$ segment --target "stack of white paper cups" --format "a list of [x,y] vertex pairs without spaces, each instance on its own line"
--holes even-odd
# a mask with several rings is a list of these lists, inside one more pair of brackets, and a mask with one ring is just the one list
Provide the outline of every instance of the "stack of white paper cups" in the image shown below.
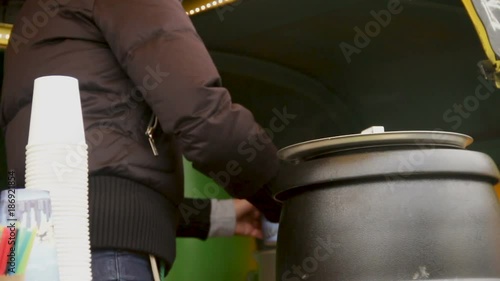
[[83,281],[92,280],[91,271],[91,258],[89,236],[88,187],[88,158],[80,98],[78,80],[74,78],[65,76],[48,76],[35,79],[28,144],[26,150],[26,189],[46,190],[50,192],[53,215],[54,232],[58,257],[60,281],[73,280],[77,279]]

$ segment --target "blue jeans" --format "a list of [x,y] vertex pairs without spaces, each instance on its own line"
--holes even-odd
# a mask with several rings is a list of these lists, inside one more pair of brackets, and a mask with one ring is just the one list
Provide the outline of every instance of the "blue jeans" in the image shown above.
[[92,250],[92,269],[93,281],[153,281],[153,276],[149,256],[131,252],[116,250]]

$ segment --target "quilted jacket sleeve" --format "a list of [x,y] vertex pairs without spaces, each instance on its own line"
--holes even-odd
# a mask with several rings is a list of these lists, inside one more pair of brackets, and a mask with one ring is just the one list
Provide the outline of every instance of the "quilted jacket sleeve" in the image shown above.
[[275,147],[265,132],[255,121],[250,111],[232,101],[229,93],[221,84],[220,76],[206,48],[178,0],[95,0],[94,11],[95,23],[101,31],[120,64],[134,83],[145,88],[144,98],[159,118],[160,125],[165,133],[175,135],[180,142],[184,155],[196,169],[215,179],[233,196],[239,198],[248,198],[253,196],[276,175],[279,166]]

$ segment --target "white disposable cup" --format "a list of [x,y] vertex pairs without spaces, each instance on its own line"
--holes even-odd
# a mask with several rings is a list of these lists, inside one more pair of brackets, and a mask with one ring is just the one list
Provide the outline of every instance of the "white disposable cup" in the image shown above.
[[48,153],[57,153],[64,152],[68,154],[75,154],[81,156],[88,155],[88,148],[86,144],[78,145],[60,144],[54,145],[37,145],[30,148],[26,147],[25,155],[27,156],[40,154],[41,155]]
[[69,196],[61,195],[51,196],[51,199],[54,201],[53,206],[55,207],[59,207],[74,206],[70,204],[74,204],[75,208],[77,207],[88,206],[88,195],[86,194],[80,194],[82,195],[74,196]]
[[[76,251],[78,251],[78,257],[74,257],[72,256],[70,251],[62,250],[63,251],[58,251],[57,254],[60,257],[64,257],[64,259],[59,259],[63,261],[60,265],[62,264],[62,265],[74,267],[82,267],[83,262],[91,260],[91,255],[84,255],[85,251],[81,251],[75,250],[75,248],[73,245],[73,249],[72,253],[77,255]],[[69,246],[65,248],[67,248],[72,249]]]
[[[88,207],[87,198],[81,198],[83,197],[77,198],[66,198],[66,199],[61,196],[62,197],[56,197],[51,199],[55,201],[57,201],[53,203],[53,207],[57,209],[62,208],[73,207],[75,211],[80,211],[81,209],[79,208]],[[69,213],[64,215],[69,216]],[[66,202],[63,201],[65,200]]]
[[[88,205],[82,202],[78,202],[78,200],[68,200],[68,203],[62,203],[62,199],[60,199],[61,203],[56,202],[53,206],[55,214],[56,214],[56,218],[61,219],[68,218],[72,218],[76,216],[88,216]],[[65,212],[67,213],[63,213],[63,211]],[[60,216],[59,214],[60,211]]]
[[57,204],[57,203],[53,205],[53,211],[56,213],[60,212],[62,216],[56,216],[62,218],[60,219],[67,218],[76,218],[77,216],[84,217],[88,217],[88,205],[77,201],[78,200],[68,200],[68,203],[61,204]]
[[68,185],[70,184],[61,184],[57,185],[57,183],[52,182],[42,183],[38,183],[30,181],[26,181],[26,187],[27,189],[46,190],[53,192],[57,192],[61,189],[72,190],[76,191],[81,190],[83,190],[87,184],[83,185],[77,184]]
[[72,198],[77,196],[72,194],[79,194],[80,197],[82,193],[83,194],[87,194],[88,192],[88,184],[87,182],[81,183],[68,183],[64,182],[66,183],[46,183],[48,184],[43,183],[52,194],[56,197],[60,195],[67,194],[67,195]]
[[62,166],[55,165],[51,166],[50,164],[43,167],[40,165],[26,165],[26,178],[30,177],[42,180],[43,179],[52,179],[59,182],[68,180],[73,181],[77,180],[79,181],[88,178],[89,169],[74,168]]
[[[75,247],[79,252],[81,252],[84,254],[80,257],[82,257],[82,259],[87,259],[91,257],[91,252],[88,248],[90,245],[90,243],[85,243],[87,244],[74,247],[76,246],[74,244],[72,245],[65,245],[61,244],[58,251],[61,255],[69,255],[75,251]],[[84,244],[82,243],[81,243],[79,244]]]
[[[91,262],[91,258],[90,260],[87,258],[79,260],[80,259],[72,259],[71,256],[65,255],[58,255],[58,260],[63,260],[66,262],[59,262],[60,272],[60,273],[64,274],[68,274],[72,272],[73,272],[73,280],[89,280],[87,279],[81,279],[82,275],[80,274],[90,269],[91,268],[87,269],[85,265],[87,262]],[[77,279],[74,277],[78,276],[79,278]]]
[[[86,268],[83,265],[87,263],[87,262],[91,262],[91,257],[84,256],[79,258],[76,258],[72,257],[71,253],[62,253],[58,252],[57,255],[58,256],[58,260],[62,260],[65,262],[59,264],[60,268],[62,266],[67,269],[63,271],[69,271],[70,268],[77,269],[79,266],[81,269]],[[73,251],[73,255],[77,255],[81,256],[83,254]],[[73,279],[76,280],[83,280],[79,278],[77,279]],[[78,277],[82,277],[79,274]]]
[[[54,218],[54,222],[62,223],[56,227],[63,229],[66,227],[87,227],[90,225],[88,224],[89,214],[84,212],[84,211],[76,213],[75,208],[64,207],[66,208],[59,207],[61,208],[53,208]],[[72,212],[74,213],[71,216],[66,214]]]
[[[59,256],[67,256],[71,258],[69,259],[64,259],[66,260],[66,264],[70,264],[73,261],[84,260],[88,260],[91,256],[90,243],[84,243],[77,241],[69,241],[66,244],[62,243],[56,245],[57,249],[56,250]],[[77,256],[73,256],[70,254],[78,252],[80,254]],[[82,265],[80,264],[76,264],[80,266]]]
[[[74,268],[81,267],[87,263],[87,262],[91,262],[91,255],[87,256],[82,254],[84,253],[72,251],[74,255],[79,255],[80,257],[81,258],[76,258],[72,257],[72,253],[70,252],[62,251],[64,252],[57,252],[58,260],[63,260],[66,262],[60,263],[59,262],[59,266],[62,266],[68,269],[70,268]],[[74,279],[77,280],[82,280],[80,279]]]
[[[88,207],[88,196],[84,195],[77,197],[61,196],[51,197],[52,201],[53,199],[53,204],[52,204],[54,208],[62,208],[73,207],[75,211],[81,211],[83,207]],[[85,209],[86,213],[89,210]],[[68,214],[64,214],[68,216],[70,215]]]
[[57,226],[59,228],[70,227],[71,225],[76,226],[77,224],[83,226],[88,226],[90,225],[88,221],[89,219],[89,214],[85,211],[83,207],[79,206],[72,207],[68,206],[61,206],[57,208],[53,208],[52,212],[54,213],[54,222],[61,223],[61,224]]
[[[82,256],[79,255],[82,253],[77,253],[73,250],[73,254],[75,254],[75,257],[71,257],[71,253],[61,252],[60,250],[57,254],[57,255],[62,262],[59,262],[59,266],[62,266],[68,268],[85,268],[85,263],[88,261],[92,260],[91,256],[84,255]],[[76,253],[77,254],[81,257],[76,257]],[[79,280],[81,279],[77,279],[75,280]]]
[[59,266],[61,267],[59,271],[60,275],[60,281],[72,281],[76,280],[75,277],[78,276],[78,280],[92,280],[91,269],[83,266]]
[[83,252],[90,251],[90,249],[86,248],[90,246],[90,242],[82,236],[78,236],[74,235],[73,236],[63,237],[62,235],[60,241],[57,242],[58,248],[60,252],[63,252],[69,249],[77,250]]
[[59,170],[72,170],[85,172],[88,171],[88,166],[85,160],[83,163],[73,163],[69,162],[67,163],[62,160],[56,159],[58,160],[41,160],[31,161],[26,163],[26,169],[30,172],[37,172],[37,173],[41,172],[46,173],[50,172],[51,173],[55,172]]
[[84,229],[82,228],[78,228],[74,230],[67,229],[61,228],[55,228],[54,231],[56,231],[61,232],[54,236],[57,238],[55,239],[59,238],[60,241],[56,242],[58,246],[59,245],[65,245],[72,246],[78,245],[78,243],[83,243],[80,241],[84,241],[87,236],[88,238],[88,227]]
[[[70,253],[71,250],[75,251],[76,250],[80,252],[84,253],[84,255],[89,254],[91,253],[89,240],[87,240],[83,239],[76,242],[72,241],[69,239],[61,238],[61,241],[57,242],[59,243],[58,250],[61,254],[66,252]],[[69,243],[73,243],[74,244],[69,244]]]
[[63,203],[62,204],[63,199],[56,199],[62,203],[57,203],[57,202],[53,204],[53,209],[58,212],[59,210],[69,212],[73,212],[72,214],[68,213],[62,213],[63,217],[70,217],[74,216],[87,215],[88,217],[88,204],[75,199],[71,200],[67,200],[67,202]]
[[25,164],[27,169],[31,171],[49,171],[59,169],[67,169],[65,170],[73,169],[83,171],[88,171],[87,159],[70,160],[68,159],[55,157],[51,159],[26,160]]
[[[82,271],[90,270],[91,268],[90,266],[80,265],[73,265],[67,264],[63,267],[63,271],[64,269],[68,270],[70,269],[78,271]],[[75,278],[75,276],[80,276],[78,275],[73,275],[73,278]],[[80,280],[79,278],[78,280]],[[63,263],[64,265],[64,262]]]
[[49,171],[53,171],[57,169],[75,170],[84,171],[88,171],[88,158],[68,158],[64,155],[54,155],[50,158],[40,159],[26,159],[25,165],[27,170],[40,172],[41,171],[45,172]]
[[60,189],[74,190],[74,191],[78,190],[87,189],[88,185],[88,179],[86,178],[76,179],[66,180],[63,182],[58,182],[57,179],[55,180],[52,178],[26,177],[26,181],[33,182],[33,185],[38,186],[47,186],[47,190],[56,191]]
[[[50,190],[47,190],[51,192],[51,198],[54,203],[52,204],[55,206],[67,206],[65,205],[76,203],[80,205],[81,204],[87,203],[88,205],[88,201],[89,195],[87,191],[83,191],[78,189],[74,189],[70,190],[65,189],[61,192],[60,193],[60,189],[54,189]],[[68,201],[67,203],[64,201]]]
[[79,276],[79,280],[92,280],[92,276],[91,273],[78,268],[69,268],[66,270],[64,268],[59,271],[60,272],[60,276],[59,280],[62,281],[73,281],[75,280],[75,276]]
[[88,177],[89,169],[80,169],[57,166],[49,167],[51,166],[46,165],[47,167],[43,168],[39,166],[33,167],[31,165],[28,171],[28,165],[26,169],[25,180],[27,181],[34,180],[38,180],[41,182],[51,182],[55,184],[79,184],[84,183],[88,181]]
[[55,185],[51,188],[47,188],[51,193],[51,198],[55,200],[55,199],[67,197],[65,198],[79,198],[82,196],[88,196],[88,190],[86,186],[78,185],[65,185],[61,184],[60,186]]
[[36,150],[27,150],[25,154],[27,159],[38,157],[38,158],[47,156],[48,155],[64,155],[65,157],[80,158],[87,158],[88,156],[88,150],[84,150],[83,148],[67,148],[61,147],[63,148],[46,149],[48,148],[40,148]]
[[262,230],[264,238],[263,240],[265,245],[276,245],[278,237],[279,223],[273,223],[269,221],[264,217],[263,216],[261,221],[262,225]]
[[80,206],[73,206],[75,207],[67,206],[59,206],[59,209],[55,209],[54,212],[54,219],[60,222],[64,222],[69,224],[70,225],[76,225],[74,226],[83,225],[87,225],[89,224],[87,220],[86,219],[89,215],[88,210],[85,209]]
[[[61,222],[65,222],[76,225],[88,225],[88,221],[84,221],[89,215],[88,211],[80,206],[73,206],[75,207],[67,206],[59,206],[59,209],[55,209],[55,215],[54,219]],[[65,213],[61,212],[64,211]]]
[[82,241],[85,241],[86,237],[88,237],[89,232],[88,227],[82,228],[78,228],[74,230],[67,228],[55,228],[54,231],[57,231],[61,233],[55,234],[56,239],[57,238],[61,238],[60,241],[56,242],[59,245],[64,245],[64,243],[69,243],[69,241],[72,246],[78,245],[78,243],[82,243]]
[[65,204],[69,204],[71,203],[65,203],[64,200],[69,201],[67,202],[72,201],[71,204],[76,203],[80,202],[80,204],[87,203],[88,197],[88,193],[86,192],[81,192],[78,190],[73,191],[69,190],[69,192],[58,192],[58,190],[50,190],[51,194],[51,199],[56,202],[55,203],[56,206],[60,204],[61,205]]
[[31,174],[26,176],[25,175],[26,186],[32,185],[36,185],[41,186],[41,185],[48,186],[48,188],[52,189],[56,187],[58,188],[66,185],[70,188],[80,186],[87,185],[88,181],[88,176],[86,172],[84,175],[78,175],[74,173],[64,172],[64,171],[54,175],[42,176],[35,176]]
[[[83,245],[81,241],[85,240],[85,237],[88,237],[88,233],[84,236],[79,236],[78,237],[76,233],[72,233],[68,232],[67,233],[58,235],[54,235],[54,239],[62,240],[57,242],[56,243],[56,249],[59,253],[63,253],[68,251],[64,249],[73,249],[74,254],[77,250],[83,253],[87,250],[88,243]],[[57,231],[56,228],[55,231]]]
[[59,277],[60,275],[59,281],[72,281],[76,280],[73,278],[76,276],[81,276],[81,279],[79,280],[92,280],[92,275],[91,277],[90,273],[84,272],[86,273],[73,269],[71,269],[66,271],[62,270],[60,270]]
[[86,168],[88,165],[88,156],[84,155],[72,155],[66,152],[60,152],[56,153],[48,153],[44,155],[28,156],[26,158],[26,165],[30,165],[32,166],[40,164],[51,165],[57,164],[59,166],[63,166],[71,168]]
[[[69,256],[58,256],[58,260],[65,260],[69,262],[62,262],[64,263],[59,262],[60,279],[63,280],[60,276],[67,277],[66,280],[93,280],[86,278],[91,277],[91,269],[83,265],[91,262],[92,261],[87,259],[81,260],[77,260],[69,259]],[[74,278],[78,275],[78,279]],[[72,279],[69,277],[72,276]]]
[[80,161],[88,159],[88,154],[78,154],[77,152],[64,150],[48,150],[44,151],[29,153],[26,154],[26,162],[33,161],[58,161],[73,162]]
[[62,265],[64,266],[60,266],[59,275],[60,273],[60,281],[72,281],[76,280],[75,276],[79,277],[77,280],[92,280],[92,278],[91,269],[84,266],[72,265]]
[[[89,214],[87,209],[86,206],[75,201],[72,206],[69,205],[57,204],[53,206],[54,210],[53,210],[56,216],[55,218],[59,221],[61,221],[66,218],[71,219],[84,218],[88,218]],[[72,223],[78,223],[75,221],[68,221]]]
[[[55,228],[54,230],[60,232],[55,236],[62,239],[56,243],[63,243],[58,245],[62,245],[69,242],[74,243],[82,243],[79,241],[84,241],[87,236],[89,231],[87,226],[83,227],[75,227],[75,229],[71,228]],[[75,244],[72,245],[75,246]]]
[[50,192],[52,201],[54,201],[55,205],[64,204],[65,204],[63,200],[70,200],[74,202],[78,201],[79,200],[83,202],[81,203],[88,201],[88,199],[89,195],[87,190],[76,188],[54,188],[50,189],[48,188],[44,190],[46,190]]
[[[54,208],[60,208],[73,207],[75,212],[78,211],[82,211],[83,206],[84,207],[88,207],[88,196],[86,195],[81,195],[77,197],[73,197],[60,195],[61,196],[51,196],[52,204]],[[87,208],[84,211],[88,212]],[[68,216],[70,215],[68,214],[64,214]]]
[[59,246],[59,250],[57,250],[60,255],[70,255],[75,252],[75,249],[83,254],[79,257],[83,260],[91,258],[90,244],[91,243],[87,243],[86,245],[75,246],[74,244],[72,245],[63,245]]
[[28,145],[39,144],[55,144],[59,143],[72,144],[78,144],[85,141],[84,127],[78,80],[75,78],[67,76],[46,76],[35,79],[34,84],[31,114],[29,133]]
[[[77,213],[75,209],[65,208],[63,209],[54,209],[54,213],[61,213],[61,215],[57,215],[54,217],[54,221],[60,223],[62,223],[56,227],[63,229],[68,228],[68,230],[72,230],[70,228],[77,227],[75,228],[87,227],[89,226],[88,219],[89,218],[89,214],[82,211]],[[71,215],[67,215],[65,214],[72,212],[74,213]]]
[[82,142],[74,144],[75,143],[63,143],[41,144],[27,144],[25,148],[27,153],[29,151],[50,150],[56,150],[60,149],[69,150],[73,150],[79,153],[83,153],[88,150],[88,146],[85,141],[82,141]]
[[[88,196],[88,183],[83,184],[75,183],[56,184],[48,182],[44,183],[34,184],[34,187],[39,187],[35,189],[38,189],[42,187],[43,187],[47,190],[53,193],[55,193],[53,197],[53,198],[60,197],[66,193],[60,193],[63,192],[68,192],[66,191],[72,192],[79,195],[80,196],[84,195]],[[71,198],[73,198],[77,196],[72,194],[67,195]]]
[[88,172],[84,171],[80,171],[54,168],[53,173],[37,171],[30,171],[30,173],[25,176],[26,187],[30,188],[34,188],[34,186],[46,186],[49,188],[54,188],[50,185],[58,186],[65,185],[83,185],[88,183]]
[[[86,235],[80,235],[79,237],[78,233],[71,232],[67,232],[64,234],[54,235],[54,238],[62,241],[56,242],[56,249],[58,249],[58,252],[63,253],[67,251],[64,249],[73,249],[73,252],[79,251],[83,253],[87,250],[88,243],[83,243],[80,241],[84,241],[85,237],[89,237],[87,232]],[[57,232],[57,229],[53,230]]]
[[60,184],[80,184],[88,182],[88,170],[65,169],[56,167],[54,167],[52,173],[48,173],[51,171],[41,171],[41,169],[32,169],[26,173],[25,177],[26,181],[32,181],[39,180],[39,183],[49,183]]
[[72,200],[67,200],[67,202],[62,203],[63,199],[59,199],[55,199],[61,201],[61,203],[59,203],[55,202],[52,207],[56,212],[60,210],[62,211],[69,212],[71,211],[75,213],[72,214],[67,213],[61,214],[65,217],[69,217],[79,215],[84,215],[88,216],[88,204],[79,200],[74,199]]
[[[72,273],[73,271],[73,280],[93,280],[91,279],[82,279],[82,277],[81,273],[76,274],[75,272],[81,272],[85,271],[85,266],[81,266],[91,262],[91,258],[89,259],[90,258],[77,259],[71,258],[71,255],[65,255],[57,253],[58,260],[63,260],[64,262],[63,263],[59,262],[59,268],[60,268],[59,272],[65,275],[69,275],[71,271]],[[78,279],[75,278],[75,276],[78,276]],[[76,255],[81,253],[74,253]]]
[[63,269],[59,270],[59,281],[73,281],[75,280],[75,276],[79,276],[81,278],[78,280],[92,280],[90,273],[84,272],[81,270],[80,269],[76,270],[72,268],[67,270]]
[[88,155],[85,148],[80,145],[69,145],[36,145],[26,151],[26,186],[32,190],[34,184],[48,183],[47,181],[57,182],[80,181],[84,178],[88,178]]
[[[76,268],[80,267],[81,269],[85,268],[85,267],[81,265],[84,264],[89,261],[91,261],[91,255],[87,256],[82,256],[82,253],[76,253],[73,249],[73,255],[79,254],[80,258],[73,258],[70,252],[66,253],[67,252],[59,252],[57,253],[58,257],[58,260],[62,260],[65,262],[59,263],[60,267],[61,265],[68,268],[68,269],[71,267]],[[75,279],[78,280],[82,280],[80,279]]]
[[87,219],[88,215],[86,216],[81,216],[69,217],[74,221],[69,221],[69,219],[62,219],[64,218],[57,219],[57,218],[53,221],[63,223],[65,224],[61,225],[60,229],[68,231],[74,231],[79,230],[77,231],[83,230],[88,231],[88,228],[89,224],[87,223]]
[[66,165],[56,161],[52,162],[46,163],[34,163],[26,164],[26,175],[34,175],[47,177],[48,176],[56,176],[68,173],[72,173],[76,175],[79,173],[88,174],[89,170],[88,167],[82,165],[80,166],[72,166]]

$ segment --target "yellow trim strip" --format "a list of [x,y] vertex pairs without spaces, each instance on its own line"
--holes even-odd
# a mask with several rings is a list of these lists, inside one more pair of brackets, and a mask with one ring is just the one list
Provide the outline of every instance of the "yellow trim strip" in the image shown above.
[[474,6],[473,0],[462,0],[463,3],[472,21],[483,47],[487,57],[495,68],[495,83],[497,88],[500,88],[500,64],[496,54],[490,42],[488,34],[486,29]]
[[476,11],[472,2],[474,0],[463,0],[463,3],[471,19],[478,34],[484,49],[489,60],[494,64],[496,60],[496,55],[493,49],[490,44],[488,34],[484,25],[482,21]]

